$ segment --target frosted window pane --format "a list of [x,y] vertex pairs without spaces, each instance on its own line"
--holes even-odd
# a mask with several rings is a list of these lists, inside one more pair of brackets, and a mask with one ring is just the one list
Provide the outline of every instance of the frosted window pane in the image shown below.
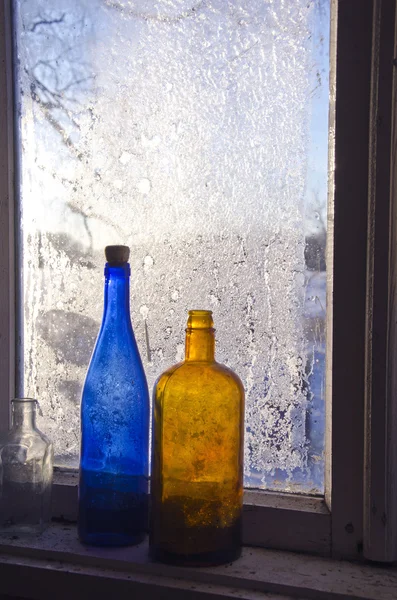
[[19,65],[21,162],[21,222],[23,282],[23,393],[39,398],[43,412],[40,425],[54,441],[58,465],[78,465],[80,391],[101,319],[104,246],[113,242],[131,245],[133,324],[151,389],[158,374],[183,357],[185,317],[190,308],[212,308],[217,329],[217,357],[240,374],[246,389],[246,430],[245,485],[289,491],[323,493],[324,403],[325,234],[327,153],[329,0],[52,0],[18,0],[17,5],[17,36]]

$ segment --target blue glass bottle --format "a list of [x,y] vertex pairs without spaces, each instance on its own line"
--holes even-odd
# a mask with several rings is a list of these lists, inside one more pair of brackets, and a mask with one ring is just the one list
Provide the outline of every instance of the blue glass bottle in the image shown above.
[[139,543],[144,538],[147,527],[148,499],[148,448],[149,426],[149,399],[147,383],[131,324],[129,301],[129,281],[130,275],[129,248],[125,246],[108,246],[105,250],[107,262],[105,268],[104,314],[101,327],[88,370],[82,394],[81,417],[81,443],[78,528],[80,540],[85,543],[94,545],[119,546]]

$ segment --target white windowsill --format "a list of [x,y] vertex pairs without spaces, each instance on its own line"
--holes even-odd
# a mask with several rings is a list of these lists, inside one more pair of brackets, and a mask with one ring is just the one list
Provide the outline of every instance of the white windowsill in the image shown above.
[[147,554],[147,542],[135,547],[114,549],[86,547],[78,543],[75,525],[53,524],[41,537],[27,539],[7,537],[0,538],[0,593],[38,599],[86,599],[108,597],[107,589],[111,589],[111,597],[121,600],[128,598],[179,599],[214,598],[281,599],[276,594],[282,594],[286,597],[322,599],[393,600],[397,599],[397,568],[350,563],[301,554],[247,547],[243,549],[242,557],[234,563],[219,567],[203,568],[186,568],[164,565],[150,561]]

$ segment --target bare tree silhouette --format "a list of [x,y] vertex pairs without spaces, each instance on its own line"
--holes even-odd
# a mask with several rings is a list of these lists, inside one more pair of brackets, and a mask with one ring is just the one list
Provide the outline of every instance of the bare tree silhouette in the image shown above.
[[324,212],[324,202],[320,201],[318,190],[313,193],[309,209],[310,211],[311,232],[306,236],[305,245],[305,259],[306,267],[311,271],[325,271],[326,267],[326,256],[325,256],[327,232],[327,227]]
[[[95,175],[89,171],[90,150],[81,143],[81,122],[88,119],[91,123],[90,127],[94,126],[96,116],[90,100],[95,89],[95,75],[92,67],[79,48],[78,36],[90,25],[90,19],[82,8],[78,14],[72,15],[58,9],[45,7],[24,26],[28,34],[35,36],[38,49],[32,56],[32,62],[27,61],[24,71],[28,79],[31,98],[61,142],[68,150],[72,158],[78,161],[87,172],[87,181]],[[91,251],[93,246],[93,236],[90,224],[91,219],[99,220],[116,230],[120,236],[125,237],[125,233],[110,217],[94,212],[78,200],[72,199],[67,201],[66,205],[71,212],[81,216]]]

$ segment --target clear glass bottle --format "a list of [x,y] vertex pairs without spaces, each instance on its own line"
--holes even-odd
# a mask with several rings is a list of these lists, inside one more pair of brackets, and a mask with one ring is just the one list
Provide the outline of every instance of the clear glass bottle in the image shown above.
[[0,441],[0,534],[34,534],[41,533],[49,523],[51,518],[51,495],[53,471],[53,449],[52,445],[45,435],[36,428],[36,416],[37,400],[28,398],[17,398],[12,401],[12,426],[10,430]]
[[240,379],[231,370],[216,362],[214,357],[215,339],[211,311],[191,310],[189,314],[186,332],[186,350],[184,362],[175,365],[159,377],[155,386],[154,395],[150,547],[151,557],[162,561],[180,564],[205,565],[219,564],[233,560],[240,555],[243,487],[244,390]]
[[125,246],[108,246],[105,250],[106,258],[103,320],[84,384],[81,408],[81,442],[78,529],[81,541],[88,544],[110,546],[130,545],[141,542],[147,530],[148,492],[149,399],[146,379],[131,323],[130,312],[130,279],[129,248]]

